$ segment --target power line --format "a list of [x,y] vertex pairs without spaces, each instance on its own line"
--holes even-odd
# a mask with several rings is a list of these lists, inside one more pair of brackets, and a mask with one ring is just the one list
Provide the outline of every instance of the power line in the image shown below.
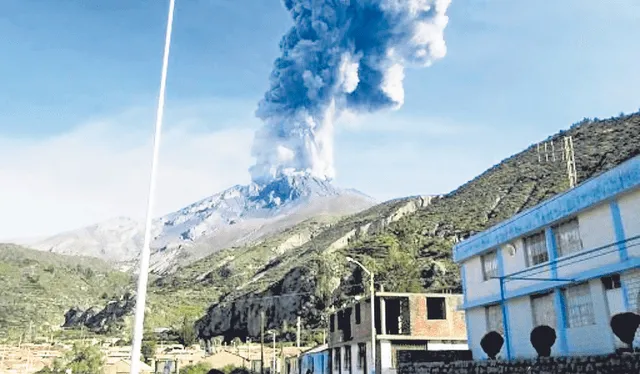
[[528,276],[534,276],[543,273],[547,273],[551,269],[546,267],[556,264],[556,269],[562,268],[571,265],[609,254],[619,252],[618,245],[625,244],[627,248],[630,248],[640,246],[640,241],[627,245],[626,243],[640,239],[640,235],[624,239],[624,240],[611,243],[585,251],[581,251],[566,257],[561,257],[555,260],[540,265],[532,270],[526,269],[505,276],[505,282],[510,281],[508,277],[522,274],[526,274]]

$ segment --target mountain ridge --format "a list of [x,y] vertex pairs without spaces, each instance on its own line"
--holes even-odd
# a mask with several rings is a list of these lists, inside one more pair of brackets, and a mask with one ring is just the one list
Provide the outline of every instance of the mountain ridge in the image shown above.
[[[194,261],[208,254],[225,247],[246,244],[301,222],[310,217],[323,214],[338,215],[350,214],[374,205],[374,199],[356,190],[335,187],[328,181],[305,175],[287,175],[263,185],[253,183],[246,185],[237,185],[193,203],[185,207],[153,220],[152,235],[152,271],[159,272],[174,271],[178,265],[188,261]],[[22,244],[39,250],[72,255],[86,255],[117,263],[123,271],[135,268],[143,242],[144,228],[143,223],[127,217],[118,217],[103,222],[58,234],[36,242]],[[192,247],[198,247],[197,251],[192,251]]]

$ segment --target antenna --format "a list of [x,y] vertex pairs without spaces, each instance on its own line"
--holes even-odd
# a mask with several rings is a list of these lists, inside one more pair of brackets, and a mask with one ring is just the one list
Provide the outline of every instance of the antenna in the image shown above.
[[[565,136],[563,139],[563,145],[562,150],[560,150],[562,156],[560,160],[566,163],[567,176],[569,181],[569,187],[574,188],[577,184],[577,174],[575,162],[575,156],[572,136]],[[538,163],[549,162],[555,163],[557,160],[554,140],[543,143],[543,147],[541,147],[540,142],[537,146]],[[540,152],[544,152],[544,162],[543,160],[543,156]]]
[[573,137],[569,136],[564,138],[564,159],[566,160],[567,170],[569,181],[570,188],[574,188],[577,183],[577,174],[575,162],[575,158],[573,142],[572,138]]

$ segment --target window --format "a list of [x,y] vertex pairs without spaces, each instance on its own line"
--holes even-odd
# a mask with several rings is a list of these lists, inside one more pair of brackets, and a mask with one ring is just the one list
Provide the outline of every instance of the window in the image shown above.
[[334,332],[335,330],[335,314],[332,314],[330,317],[330,332]]
[[358,343],[358,361],[357,368],[362,370],[365,366],[366,360],[366,344],[364,343]]
[[525,249],[527,254],[528,266],[534,266],[548,261],[549,259],[548,252],[546,246],[546,240],[544,232],[540,232],[540,233],[529,236],[524,239]]
[[485,281],[493,278],[498,276],[497,256],[497,252],[493,251],[484,255],[481,257],[482,261],[483,276]]
[[426,297],[427,309],[427,319],[432,320],[442,320],[446,319],[446,301],[444,297]]
[[579,231],[578,219],[574,218],[553,228],[558,252],[558,256],[565,256],[582,250],[582,243]]
[[341,362],[340,348],[335,348],[334,351],[334,369],[339,371]]
[[355,322],[356,324],[360,324],[361,322],[361,304],[359,303],[355,305]]
[[344,349],[345,349],[344,362],[344,366],[345,370],[350,371],[351,369],[351,346],[345,346]]
[[617,289],[621,288],[620,274],[615,274],[613,275],[601,278],[601,280],[605,289],[606,290],[610,290]]
[[566,323],[569,328],[585,326],[595,324],[595,320],[591,295],[589,285],[587,282],[576,286],[569,287],[564,290]]
[[555,328],[556,326],[556,318],[555,313],[553,293],[547,293],[543,294],[531,296],[531,302],[532,306],[533,318],[534,327],[545,325]]
[[503,325],[502,310],[499,304],[495,304],[485,308],[486,313],[487,325],[487,331],[494,331],[498,332],[502,334],[504,330]]

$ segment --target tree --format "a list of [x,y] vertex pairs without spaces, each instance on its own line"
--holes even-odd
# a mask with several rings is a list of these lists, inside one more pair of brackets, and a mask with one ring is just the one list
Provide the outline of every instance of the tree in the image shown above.
[[102,352],[96,346],[82,345],[76,344],[71,352],[70,352],[65,356],[66,366],[67,369],[71,369],[72,373],[77,374],[98,374],[102,373],[104,364]]
[[157,345],[155,340],[145,340],[142,344],[141,348],[141,352],[144,358],[145,362],[149,363],[151,359],[155,357],[156,347]]
[[480,344],[484,352],[488,355],[490,359],[496,359],[497,355],[500,351],[504,342],[503,338],[498,332],[494,331],[490,331],[481,339]]
[[621,313],[615,315],[611,318],[610,325],[615,335],[623,342],[628,345],[630,349],[633,349],[633,341],[639,326],[640,326],[640,317],[638,314],[631,312],[627,312]]
[[532,345],[538,354],[539,357],[549,357],[551,354],[551,349],[554,344],[556,340],[556,334],[554,329],[546,325],[542,325],[534,328],[530,335],[530,340]]
[[180,373],[183,374],[207,374],[210,369],[211,371],[211,367],[209,363],[205,362],[199,362],[199,363],[192,365],[185,366],[180,368]]
[[242,341],[239,337],[235,337],[231,342],[233,346],[237,347],[241,345],[242,343]]
[[185,316],[181,325],[177,332],[179,341],[182,345],[186,347],[191,346],[197,342],[197,337],[194,324]]
[[76,344],[71,351],[66,354],[62,359],[56,359],[51,368],[47,367],[37,372],[40,374],[63,374],[70,369],[73,374],[99,374],[103,373],[104,358],[100,350],[94,346]]

